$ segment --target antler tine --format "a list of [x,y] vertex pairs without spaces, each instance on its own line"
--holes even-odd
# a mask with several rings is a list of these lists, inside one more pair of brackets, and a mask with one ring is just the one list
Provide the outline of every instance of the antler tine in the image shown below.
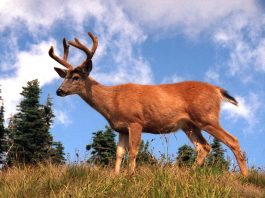
[[52,58],[62,65],[69,69],[69,70],[73,70],[74,69],[71,64],[70,65],[67,61],[69,50],[69,46],[66,41],[66,38],[64,38],[63,41],[64,50],[64,54],[63,59],[59,57],[54,54],[54,49],[52,45],[49,51],[49,54],[51,58]]
[[78,38],[74,38],[75,41],[69,41],[68,43],[73,46],[83,51],[87,54],[88,58],[89,58],[91,54],[90,53],[89,49],[78,40]]
[[68,57],[69,51],[69,44],[68,46],[65,36],[63,39],[64,53],[64,57],[63,58],[66,62]]
[[83,44],[77,39],[79,38],[74,38],[75,41],[69,41],[68,43],[73,46],[85,52],[87,56],[87,59],[90,60],[91,60],[96,50],[98,45],[98,41],[97,37],[95,37],[92,33],[88,32],[88,34],[92,40],[93,42],[92,49],[90,50]]
[[93,45],[91,50],[92,56],[93,56],[97,48],[98,44],[98,38],[94,36],[91,32],[88,32],[88,34],[92,40],[93,41]]

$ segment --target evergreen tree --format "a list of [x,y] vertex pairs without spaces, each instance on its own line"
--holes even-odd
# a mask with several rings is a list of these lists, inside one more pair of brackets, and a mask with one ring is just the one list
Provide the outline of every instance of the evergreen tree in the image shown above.
[[89,163],[101,165],[109,165],[113,163],[115,159],[116,155],[116,151],[115,136],[116,136],[113,131],[110,127],[106,126],[104,131],[101,130],[93,133],[93,138],[92,144],[87,145],[86,148],[87,151],[91,151],[91,156],[88,160],[87,162]]
[[[92,144],[87,145],[86,148],[91,153],[91,157],[89,158],[87,162],[90,163],[104,165],[109,165],[113,164],[113,163],[116,158],[116,147],[115,138],[116,136],[113,130],[108,126],[106,126],[104,131],[101,130],[94,133],[92,139],[93,139]],[[136,159],[139,164],[146,164],[144,163],[151,164],[158,162],[149,150],[149,142],[147,141],[148,142],[141,141],[141,143],[138,154]],[[123,165],[127,165],[128,163],[129,158],[128,151],[123,160]]]
[[[52,136],[51,138],[52,143],[50,146],[49,153],[49,157],[52,163],[59,164],[64,164],[66,160],[65,159],[64,147],[60,141],[53,141]],[[49,130],[53,122],[54,117],[55,117],[52,107],[53,103],[52,104],[52,99],[49,94],[46,101],[46,103],[43,107],[43,110],[45,122],[47,129],[48,130]]]
[[185,144],[186,145],[181,146],[178,150],[177,163],[179,166],[192,166],[192,165],[194,162],[196,157],[196,153],[194,149],[192,147]]
[[16,158],[16,153],[14,151],[14,139],[16,131],[16,117],[13,115],[11,115],[9,119],[9,121],[7,131],[7,150],[6,157],[5,166],[11,166],[15,160]]
[[6,148],[7,150],[6,137],[6,130],[4,126],[4,109],[3,100],[1,96],[1,88],[0,91],[0,164],[3,164],[5,158]]
[[43,108],[39,103],[39,99],[41,91],[39,87],[39,83],[38,80],[28,81],[26,88],[24,86],[21,94],[23,98],[19,105],[17,106],[18,112],[15,116],[12,124],[13,129],[12,136],[14,145],[11,151],[10,156],[14,157],[16,161],[16,163],[23,163],[27,164],[31,163],[32,164],[43,161],[48,159],[49,157],[48,151],[50,150],[52,142],[52,138],[48,130],[47,121],[45,118]]
[[64,149],[64,148],[61,142],[57,141],[59,142],[54,142],[52,143],[52,147],[50,151],[49,152],[51,162],[55,164],[63,164],[65,163],[65,159],[64,154],[65,156]]
[[206,160],[208,165],[221,168],[228,169],[229,165],[229,161],[225,159],[225,151],[222,147],[222,145],[220,141],[214,137],[213,142],[211,145],[212,149],[208,156]]
[[157,161],[155,157],[151,152],[149,148],[149,141],[144,142],[144,140],[142,140],[140,146],[138,153],[137,158],[136,160],[138,164],[153,164],[157,163]]
[[[149,141],[144,142],[144,140],[141,140],[141,143],[139,147],[138,153],[136,159],[138,165],[151,164],[156,164],[157,162],[157,160],[150,150],[149,147]],[[126,153],[124,157],[122,165],[128,165],[129,163],[129,151],[126,151]]]
[[53,118],[55,117],[54,113],[52,109],[52,99],[49,94],[46,101],[46,103],[43,107],[44,116],[46,124],[49,130],[53,122]]

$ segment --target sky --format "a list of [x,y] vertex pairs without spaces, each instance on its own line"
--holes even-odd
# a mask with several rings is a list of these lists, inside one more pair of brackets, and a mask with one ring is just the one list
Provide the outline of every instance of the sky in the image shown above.
[[[88,157],[84,147],[92,141],[92,133],[103,129],[107,122],[102,116],[88,105],[78,96],[58,97],[55,93],[62,81],[52,67],[62,67],[48,56],[48,50],[52,44],[57,54],[63,54],[62,38],[66,37],[70,41],[76,36],[89,47],[92,43],[85,32],[91,31],[99,38],[99,46],[93,58],[93,68],[91,75],[99,82],[106,85],[115,85],[130,82],[144,84],[150,84],[173,83],[188,80],[204,81],[224,88],[239,101],[239,108],[227,103],[222,103],[221,121],[223,128],[238,138],[242,149],[247,155],[249,167],[253,166],[265,169],[265,131],[264,127],[265,113],[265,36],[265,3],[261,0],[226,0],[220,1],[204,0],[196,1],[188,0],[184,1],[178,0],[127,0],[123,1],[83,0],[0,0],[0,81],[5,108],[6,124],[9,117],[16,112],[16,107],[21,99],[21,92],[27,81],[38,79],[42,90],[41,102],[44,103],[49,93],[53,99],[54,109],[56,116],[51,132],[55,140],[63,143],[69,161],[84,160]],[[159,135],[143,134],[143,139],[151,141],[151,149],[158,156],[165,153],[175,157],[178,148],[184,144],[192,145],[182,131],[166,135]],[[69,62],[74,65],[79,65],[86,57],[79,51],[70,49]],[[230,150],[226,147],[233,164],[235,159]],[[212,137],[204,133],[207,140],[212,141]],[[79,154],[80,159],[77,159],[75,153]]]

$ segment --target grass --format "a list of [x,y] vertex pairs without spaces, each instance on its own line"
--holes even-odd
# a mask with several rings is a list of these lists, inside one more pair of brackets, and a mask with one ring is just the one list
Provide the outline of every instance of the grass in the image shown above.
[[114,176],[111,168],[94,167],[90,167],[86,165],[67,165],[59,166],[48,164],[41,164],[37,166],[16,167],[0,172],[0,197],[19,197],[23,198],[48,197],[54,197],[58,198],[63,197],[98,197],[147,197],[162,198],[170,197],[185,198],[190,197],[199,198],[203,197],[208,198],[221,197],[219,198],[232,197],[265,197],[265,174],[257,171],[251,171],[249,177],[243,178],[239,173],[220,172],[207,168],[202,168],[194,170],[170,166],[163,167],[158,165],[151,166],[141,166],[137,168],[137,173],[133,176],[129,176],[126,170],[118,176]]

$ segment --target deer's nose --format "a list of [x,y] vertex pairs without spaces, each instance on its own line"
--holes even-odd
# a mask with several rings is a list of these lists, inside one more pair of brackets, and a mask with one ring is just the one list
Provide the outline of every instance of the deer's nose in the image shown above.
[[56,94],[59,96],[65,96],[66,95],[64,91],[63,90],[59,88],[58,90],[57,88]]

